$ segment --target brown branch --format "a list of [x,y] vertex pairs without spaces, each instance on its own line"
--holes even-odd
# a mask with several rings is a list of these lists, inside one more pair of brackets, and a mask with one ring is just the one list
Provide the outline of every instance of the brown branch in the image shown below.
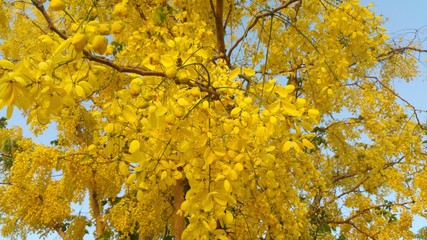
[[344,220],[339,221],[333,220],[327,221],[329,220],[323,222],[325,223],[332,224],[350,224],[351,220],[352,220],[360,216],[373,209],[376,209],[386,207],[400,206],[405,207],[409,204],[413,204],[416,202],[414,200],[410,201],[401,203],[391,203],[378,205],[363,209],[362,210],[358,210],[355,214],[350,216]]
[[96,236],[98,237],[102,236],[102,235],[104,231],[104,224],[102,220],[102,218],[101,211],[102,213],[101,207],[99,204],[98,197],[96,191],[91,189],[89,199],[90,197],[90,207],[92,211],[93,216],[95,219]]
[[364,231],[354,224],[354,223],[350,221],[351,222],[346,223],[354,227],[357,231],[361,233],[367,237],[373,239],[378,239],[368,233]]
[[67,36],[56,28],[50,17],[46,11],[44,7],[42,2],[37,0],[32,0],[33,5],[40,11],[47,22],[48,24],[49,29],[57,34],[63,39],[67,39]]
[[[372,167],[368,167],[367,169],[362,172],[358,173],[348,173],[341,175],[336,175],[331,178],[331,182],[335,183],[343,179],[344,179],[348,178],[353,177],[362,173],[365,173],[374,169]],[[405,157],[402,157],[397,160],[397,161],[385,163],[382,169],[380,170],[386,170],[386,169],[402,162],[404,158]]]
[[155,76],[166,77],[166,76],[163,72],[151,71],[147,71],[140,68],[130,67],[126,67],[120,66],[112,62],[106,58],[104,57],[92,55],[91,53],[85,50],[84,49],[83,54],[84,54],[86,59],[90,61],[96,62],[110,67],[122,73],[133,73],[138,74],[142,76]]
[[64,231],[62,229],[59,224],[55,224],[54,228],[55,230],[62,239],[65,239],[66,235]]
[[345,173],[347,174],[340,175],[336,175],[331,178],[331,182],[335,183],[336,182],[340,181],[340,180],[353,177],[359,174],[360,173]]
[[184,84],[190,87],[199,87],[199,89],[203,92],[205,92],[211,95],[211,99],[214,100],[218,100],[220,96],[220,94],[215,88],[203,85],[202,83],[197,82],[193,83],[189,82]]
[[173,199],[174,213],[173,217],[174,219],[174,229],[173,227],[174,233],[174,239],[179,240],[183,239],[182,238],[182,234],[185,228],[185,217],[182,215],[178,215],[178,211],[179,211],[184,200],[184,186],[185,180],[181,179],[182,180],[177,180],[176,185],[174,188],[174,201]]
[[360,172],[348,173],[341,175],[336,175],[331,178],[331,182],[335,183],[339,181],[344,179],[349,178],[356,176],[360,174],[363,174],[369,171],[373,170],[373,168],[371,167],[369,167],[364,170],[365,171]]
[[27,15],[26,14],[18,13],[19,14],[23,16],[28,20],[32,22],[31,23],[37,27],[43,34],[47,34],[45,30],[40,26],[32,19]]
[[229,6],[229,10],[224,21],[223,28],[225,32],[226,26],[227,26],[230,19],[233,8],[233,4],[232,1],[230,1]]
[[299,2],[299,0],[290,0],[290,1],[280,6],[269,11],[260,13],[254,16],[250,22],[250,24],[246,27],[245,31],[242,36],[238,39],[236,41],[233,45],[228,52],[227,57],[227,59],[230,59],[233,51],[247,36],[250,30],[255,27],[255,26],[261,18],[274,15],[277,12],[290,6],[292,3]]
[[[390,92],[396,97],[402,101],[413,110],[414,115],[418,124],[422,130],[426,130],[423,126],[421,122],[417,113],[418,110],[408,101],[402,97],[397,93],[393,90],[380,81],[377,77],[371,76],[364,76],[367,78],[373,79],[378,83],[384,88]],[[427,50],[426,51],[427,53]]]
[[[90,61],[96,62],[110,67],[121,73],[134,73],[143,76],[153,76],[166,77],[165,73],[161,72],[153,71],[149,71],[144,69],[132,67],[124,67],[116,64],[104,57],[100,56],[96,56],[84,49],[83,53],[86,59]],[[56,28],[51,18],[46,11],[42,3],[36,0],[32,0],[33,5],[41,12],[45,19],[48,24],[50,30],[51,30],[60,36],[64,40],[68,38],[67,36]],[[211,87],[208,87],[201,84],[197,84],[187,83],[186,85],[192,87],[197,86],[201,91],[212,95],[212,99],[219,99],[220,93]],[[223,28],[222,31],[224,33]],[[222,22],[222,16],[221,19]],[[225,50],[225,44],[224,47]]]
[[216,32],[217,41],[217,45],[219,53],[222,57],[226,57],[226,52],[224,38],[225,32],[224,34],[223,16],[224,4],[223,0],[217,0],[216,3],[216,9],[214,14],[215,18]]
[[297,19],[298,14],[300,9],[302,5],[302,0],[298,0],[298,3],[294,6],[295,14],[295,18],[292,20],[296,21]]
[[2,157],[13,158],[13,154],[11,153],[7,154],[3,153],[0,153],[1,158]]
[[[90,61],[97,62],[110,67],[120,72],[125,73],[133,73],[138,74],[142,76],[158,76],[165,77],[165,74],[162,72],[148,71],[143,69],[131,67],[126,67],[120,66],[112,62],[104,57],[96,56],[92,54],[88,51],[84,50],[83,53],[86,59]],[[42,3],[36,0],[32,0],[35,7],[41,12],[49,26],[49,29],[59,35],[62,39],[66,40],[68,37],[57,28],[54,24],[51,18],[46,11]]]
[[[406,46],[408,47],[391,48],[391,50],[385,53],[384,53],[377,55],[377,61],[382,61],[388,58],[398,54],[402,54],[407,51],[414,51],[420,53],[427,53],[427,50],[415,48],[416,47],[412,47]],[[354,66],[357,65],[357,61],[352,63],[349,66],[349,68]]]
[[344,192],[343,192],[339,195],[330,201],[326,204],[324,205],[328,205],[340,198],[355,191],[357,189],[369,179],[371,177],[368,175],[366,176],[358,183],[350,189]]
[[381,208],[385,207],[400,206],[405,207],[406,205],[415,203],[414,199],[411,201],[400,203],[395,203],[383,204],[374,206],[364,209],[357,211],[354,215],[350,216],[344,220],[339,221],[333,220],[327,221],[323,221],[324,223],[331,224],[338,224],[336,225],[344,224],[348,224],[355,228],[357,231],[372,239],[376,239],[375,237],[360,229],[352,220],[360,216],[373,209]]
[[416,202],[412,200],[412,201],[400,203],[393,203],[383,204],[375,206],[374,206],[364,209],[358,211],[353,215],[347,218],[344,222],[348,222],[352,220],[373,209],[381,208],[385,207],[400,206],[404,206],[408,204],[412,204]]
[[142,9],[141,8],[141,4],[139,3],[137,3],[136,6],[137,11],[139,14],[142,20],[143,19],[145,22],[147,19]]
[[307,215],[307,216],[311,216],[315,214],[317,211],[318,210],[321,203],[323,192],[321,188],[319,188],[319,190],[316,194],[311,205],[310,204],[309,209]]
[[[421,53],[427,53],[427,50],[415,48],[416,47],[412,47],[406,46],[408,47],[401,47],[393,49],[390,51],[386,53],[380,54],[377,57],[377,59],[382,60],[386,59],[389,55],[390,56],[397,54],[401,54],[405,52],[406,51],[413,51]],[[384,57],[386,58],[383,58]]]

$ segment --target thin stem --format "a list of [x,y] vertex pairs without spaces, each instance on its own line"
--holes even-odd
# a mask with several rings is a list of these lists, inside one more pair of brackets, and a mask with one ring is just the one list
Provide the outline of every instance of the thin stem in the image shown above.
[[245,39],[252,28],[254,28],[260,19],[265,17],[274,15],[274,13],[286,8],[291,5],[291,4],[300,1],[298,0],[290,0],[290,1],[278,7],[271,10],[271,11],[260,13],[253,17],[253,18],[250,22],[249,20],[250,23],[246,28],[245,32],[243,34],[233,45],[228,52],[227,57],[227,59],[230,59],[232,53],[235,48],[237,48],[240,43]]

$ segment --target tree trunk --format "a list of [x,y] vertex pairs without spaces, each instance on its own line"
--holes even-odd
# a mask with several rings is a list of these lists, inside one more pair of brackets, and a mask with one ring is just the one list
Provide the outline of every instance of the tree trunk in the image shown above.
[[174,216],[174,229],[173,227],[174,233],[174,238],[175,240],[179,240],[183,239],[181,237],[183,232],[185,228],[185,217],[177,214],[178,210],[180,209],[181,205],[184,200],[184,186],[185,180],[181,179],[183,180],[178,180],[174,189],[174,213],[173,218]]
[[102,236],[102,235],[104,231],[104,225],[102,219],[101,213],[102,211],[98,201],[97,193],[94,190],[90,190],[90,207],[92,211],[93,216],[95,219],[96,236],[98,237]]

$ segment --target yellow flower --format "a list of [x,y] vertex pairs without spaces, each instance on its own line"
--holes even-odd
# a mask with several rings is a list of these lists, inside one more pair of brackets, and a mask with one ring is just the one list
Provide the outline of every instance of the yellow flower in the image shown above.
[[93,49],[96,53],[100,54],[104,54],[106,52],[108,43],[108,39],[105,37],[100,35],[96,35],[98,36],[95,36],[92,42]]
[[64,10],[66,5],[65,4],[62,0],[52,0],[50,3],[50,4],[48,9],[54,11],[59,11]]

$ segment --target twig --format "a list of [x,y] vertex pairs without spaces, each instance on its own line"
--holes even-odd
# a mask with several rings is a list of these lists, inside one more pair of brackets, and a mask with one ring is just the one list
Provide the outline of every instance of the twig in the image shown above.
[[[358,173],[348,173],[341,175],[336,175],[331,178],[331,182],[335,183],[343,179],[350,178],[362,173],[367,173],[365,172],[370,171],[374,169],[372,167],[368,167],[365,171]],[[398,161],[391,162],[384,164],[383,168],[380,170],[385,170],[388,168],[393,166],[397,164],[400,164],[404,158],[405,157],[402,157],[397,160]]]
[[[418,110],[408,101],[402,97],[393,90],[387,86],[378,79],[378,77],[372,76],[364,76],[367,78],[373,79],[378,83],[384,88],[390,92],[396,97],[402,101],[408,106],[412,109],[417,122],[421,129],[425,131],[426,130],[421,123],[421,122],[417,113]],[[422,51],[426,51],[427,53],[427,49]]]
[[401,54],[405,52],[406,51],[415,51],[421,53],[427,53],[427,50],[423,49],[419,49],[414,47],[410,47],[408,46],[406,47],[402,47],[393,49],[390,51],[386,53],[380,54],[377,57],[377,59],[382,60],[384,60],[380,58],[391,56],[395,54]]
[[112,62],[106,58],[105,57],[97,56],[92,55],[91,53],[85,50],[84,49],[83,53],[87,59],[91,61],[100,63],[104,65],[106,65],[122,73],[134,73],[143,76],[155,76],[166,77],[165,73],[161,72],[153,71],[147,71],[140,68],[130,67],[126,67],[120,66]]
[[49,29],[53,31],[61,37],[61,38],[66,39],[67,39],[67,36],[63,33],[57,29],[52,21],[52,20],[46,11],[44,7],[42,2],[37,0],[32,0],[33,5],[40,11],[47,22],[48,24]]
[[249,22],[251,22],[247,27],[245,31],[241,37],[235,42],[228,52],[227,57],[227,59],[230,59],[233,51],[247,36],[250,30],[257,24],[258,20],[264,17],[271,16],[275,14],[277,12],[281,10],[286,8],[293,3],[298,2],[300,1],[298,0],[290,0],[290,1],[274,9],[267,12],[257,14],[257,15],[253,17],[253,19]]
[[356,225],[352,220],[373,209],[375,209],[385,207],[400,206],[405,207],[406,205],[415,203],[414,199],[411,201],[400,203],[391,203],[378,205],[357,211],[354,215],[350,216],[344,220],[338,221],[334,220],[328,221],[323,221],[324,223],[331,224],[338,224],[336,225],[344,224],[348,224],[355,228],[357,231],[372,239],[376,239],[377,238],[373,236],[364,231],[357,226]]

